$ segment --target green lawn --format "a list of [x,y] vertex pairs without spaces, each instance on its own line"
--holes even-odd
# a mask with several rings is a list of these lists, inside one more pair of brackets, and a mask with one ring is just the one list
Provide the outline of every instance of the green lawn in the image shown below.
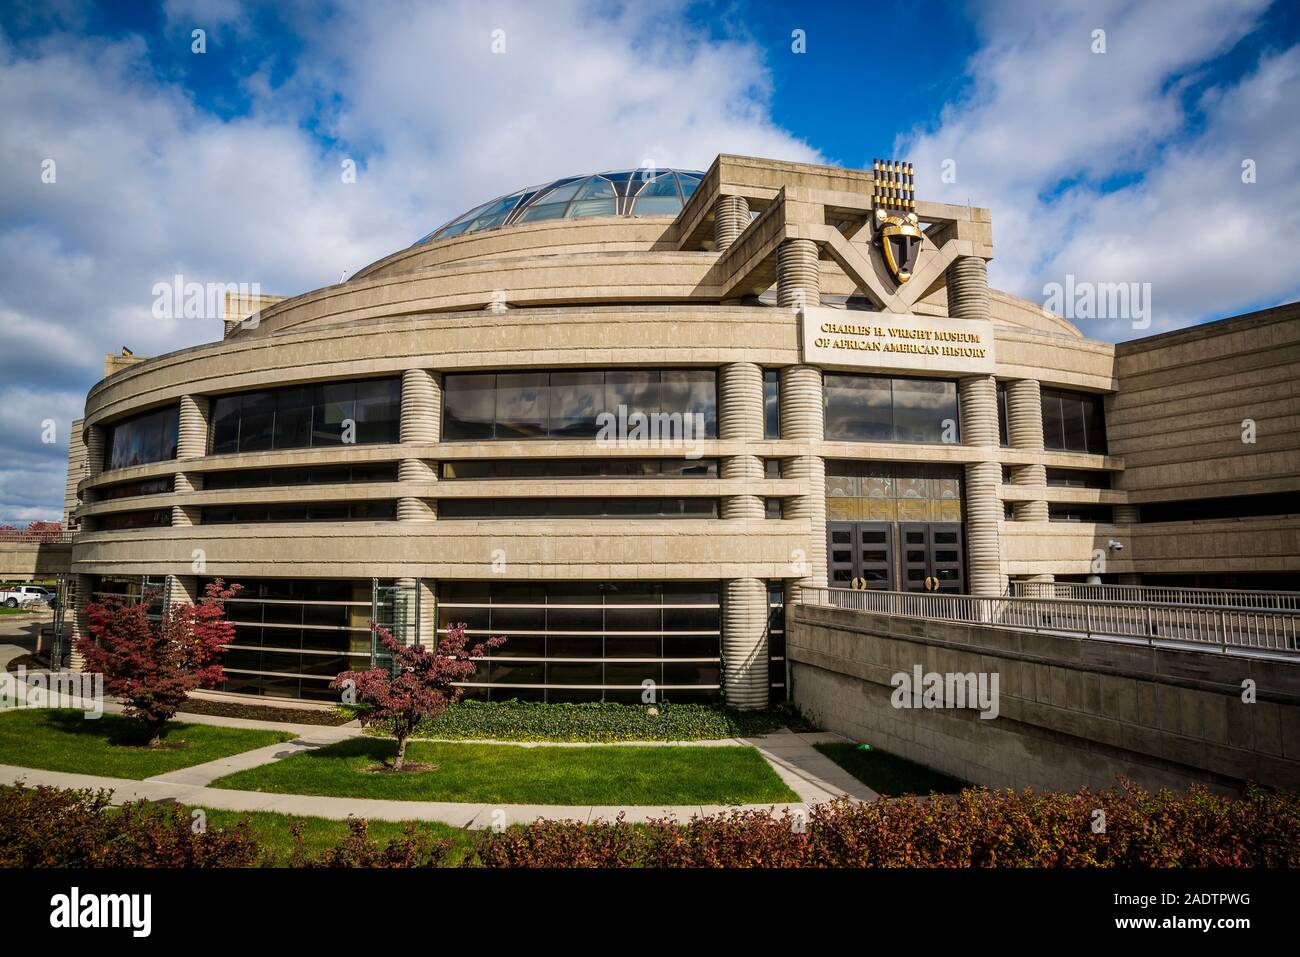
[[927,795],[932,792],[943,794],[956,793],[970,785],[960,780],[878,749],[861,750],[859,745],[850,743],[823,743],[815,745],[816,749],[847,771],[860,781],[880,794],[889,797],[898,797],[911,794]]
[[544,747],[457,743],[411,742],[406,760],[436,765],[434,770],[397,774],[366,770],[396,752],[394,740],[361,737],[217,779],[211,786],[243,790],[349,797],[481,803],[640,805],[728,804],[793,802],[798,800],[756,750],[746,747],[658,747],[636,746]]
[[0,712],[0,763],[25,767],[138,780],[293,738],[291,733],[179,723],[169,724],[163,738],[164,747],[148,749],[139,722],[117,715],[104,715],[93,721],[77,710],[22,709]]
[[[247,817],[265,855],[264,866],[289,867],[295,843],[290,828],[291,823],[297,822],[303,826],[303,848],[309,856],[314,856],[327,849],[338,846],[349,834],[349,822],[315,817],[299,817],[270,812],[244,812],[203,809],[209,829],[232,828]],[[437,840],[449,840],[454,844],[446,864],[457,865],[476,839],[474,833],[439,822],[398,822],[368,820],[368,837],[382,846],[402,834],[405,828],[411,823]]]

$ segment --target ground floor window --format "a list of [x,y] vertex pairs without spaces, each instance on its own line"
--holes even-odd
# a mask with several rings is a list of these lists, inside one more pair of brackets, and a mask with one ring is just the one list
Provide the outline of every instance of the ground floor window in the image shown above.
[[505,635],[508,641],[481,662],[479,673],[466,685],[467,695],[487,700],[580,701],[613,701],[640,703],[649,688],[657,701],[711,701],[720,698],[721,603],[719,582],[542,582],[518,583],[472,581],[439,583],[438,621],[440,633],[454,623],[465,623],[471,636]]
[[[244,586],[227,605],[227,618],[235,623],[235,638],[222,660],[226,679],[221,690],[238,693],[335,701],[339,695],[328,686],[339,672],[369,668],[372,660],[372,643],[369,623],[374,613],[372,580],[262,579],[229,576],[224,580]],[[199,595],[210,580],[200,579]]]

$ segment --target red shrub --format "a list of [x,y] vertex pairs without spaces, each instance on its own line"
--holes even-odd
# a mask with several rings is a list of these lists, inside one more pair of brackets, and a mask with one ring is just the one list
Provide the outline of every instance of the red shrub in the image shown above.
[[340,673],[331,684],[332,689],[355,692],[355,703],[363,706],[358,716],[362,725],[383,727],[398,740],[393,771],[402,771],[409,738],[422,721],[439,717],[449,704],[459,700],[463,689],[453,683],[466,680],[476,673],[476,665],[472,660],[503,644],[505,637],[494,637],[468,648],[464,624],[451,625],[435,650],[418,643],[405,647],[386,629],[371,621],[371,627],[382,644],[393,656],[392,666]]
[[205,595],[198,604],[180,603],[165,609],[160,622],[150,621],[146,599],[128,605],[118,598],[89,603],[85,609],[90,619],[89,634],[76,640],[76,649],[85,657],[85,671],[104,674],[104,689],[126,701],[125,715],[141,719],[153,744],[157,744],[163,727],[196,688],[216,686],[224,677],[219,662],[225,646],[234,640],[234,625],[224,618],[224,602],[241,588],[237,584],[226,588],[219,578],[207,586]]
[[[908,798],[860,804],[841,802],[811,807],[806,818],[746,811],[698,817],[683,825],[660,819],[641,829],[622,822],[586,825],[574,822],[541,822],[499,833],[484,832],[467,865],[490,867],[1121,867],[1300,867],[1300,794],[1251,791],[1241,800],[1194,788],[1185,794],[1147,792],[1126,782],[1124,787],[1098,793],[1083,790],[1074,794],[968,790],[954,797]],[[1105,831],[1092,831],[1097,810],[1105,814]]]
[[247,822],[230,829],[210,829],[195,834],[188,810],[180,805],[137,802],[110,809],[111,792],[93,792],[40,787],[0,786],[0,867],[120,868],[125,867],[239,867],[257,864],[261,852]]

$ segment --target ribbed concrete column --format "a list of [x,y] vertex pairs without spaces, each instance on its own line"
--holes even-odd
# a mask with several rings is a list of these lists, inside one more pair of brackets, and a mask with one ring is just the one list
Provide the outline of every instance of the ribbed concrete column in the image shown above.
[[808,493],[788,498],[784,514],[787,519],[807,519],[811,528],[804,556],[790,556],[792,563],[801,557],[807,573],[797,580],[799,584],[816,587],[825,587],[827,583],[825,482],[825,465],[822,457],[809,455],[782,459],[782,474],[801,483]]
[[199,599],[198,580],[197,576],[185,576],[167,575],[168,606],[194,603]]
[[[762,441],[764,416],[762,370],[757,364],[742,362],[723,366],[720,371],[719,439],[745,443]],[[760,458],[754,455],[743,454],[723,457],[719,466],[722,479],[755,482],[763,480],[763,466]],[[742,494],[723,496],[720,515],[725,519],[765,517],[762,495]]]
[[[172,505],[172,526],[181,527],[197,525],[201,522],[201,507],[194,505]],[[202,490],[203,475],[199,472],[177,472],[174,477],[174,493],[185,493]]]
[[1005,592],[1005,578],[1002,573],[999,538],[999,522],[1002,516],[1002,508],[997,492],[1000,481],[1000,467],[994,462],[967,463],[965,467],[966,501],[965,506],[965,530],[968,564],[968,593],[979,596],[996,596]]
[[[998,434],[996,382],[990,375],[959,379],[963,444],[982,448],[987,455],[984,461],[969,463],[965,466],[965,532],[968,569],[968,592],[974,595],[999,595],[1005,592],[1005,577],[1002,572],[999,526],[1003,511],[999,494],[1001,467],[995,459]],[[948,315],[953,318],[988,321],[991,317],[986,262],[978,257],[961,256],[946,269]]]
[[[1029,451],[1040,452],[1044,450],[1040,383],[1036,380],[1023,379],[1010,381],[1007,386],[1008,441],[1013,448]],[[1014,486],[1046,490],[1046,468],[1041,464],[1013,467],[1011,478]],[[1032,521],[1043,522],[1049,519],[1048,504],[1044,498],[1013,503],[1013,511],[1016,521]]]
[[[205,396],[181,396],[179,413],[178,449],[177,456],[178,460],[201,458],[207,455],[209,430],[209,399]],[[172,510],[172,527],[187,527],[201,524],[200,506],[192,505],[173,505]],[[189,473],[179,472],[174,475],[174,489],[178,494],[202,489],[202,472]]]
[[[965,469],[965,528],[968,569],[968,592],[975,595],[1002,595],[1005,591],[1005,577],[1002,572],[999,530],[1002,508],[998,492],[1001,481],[1001,467],[994,459],[998,440],[996,383],[991,375],[960,378],[958,384],[963,445],[981,448],[987,457],[984,461],[966,464]],[[954,294],[950,285],[949,295]]]
[[[810,534],[804,558],[807,574],[799,579],[802,584],[825,587],[827,580],[826,545],[825,463],[820,455],[810,454],[783,459],[782,476],[801,481],[805,493],[787,499],[786,518],[810,520]],[[782,368],[779,373],[781,434],[784,440],[804,441],[816,448],[824,438],[824,412],[822,371],[814,366],[799,365]]]
[[782,368],[779,373],[780,387],[780,422],[782,439],[799,440],[820,443],[824,436],[824,407],[822,377],[821,370],[814,366],[796,365]]
[[719,411],[719,439],[747,442],[763,441],[764,410],[762,369],[754,363],[740,362],[722,366],[719,375],[720,402]]
[[715,237],[714,248],[718,251],[727,249],[749,224],[751,218],[748,201],[745,197],[735,196],[721,196],[715,202]]
[[986,261],[976,256],[960,256],[946,270],[947,299],[949,316],[953,318],[989,321],[991,315]]
[[106,440],[105,429],[101,426],[87,426],[84,432],[87,452],[86,465],[87,478],[95,479],[103,472]]
[[1115,523],[1120,524],[1130,524],[1139,522],[1140,518],[1140,511],[1138,505],[1113,505],[1113,518]]
[[419,593],[419,619],[418,640],[427,648],[436,649],[438,640],[437,631],[437,599],[435,582],[428,579],[420,579],[418,583]]
[[402,381],[400,430],[400,441],[404,444],[432,444],[438,441],[439,421],[441,406],[441,388],[433,373],[424,369],[404,370]]
[[199,458],[206,455],[209,430],[209,399],[205,396],[195,396],[185,395],[180,398],[177,459]]
[[[1011,485],[1019,487],[1028,487],[1040,492],[1046,488],[1046,468],[1040,464],[1011,467]],[[1016,521],[1021,522],[1029,521],[1044,522],[1050,520],[1047,500],[1036,499],[1013,502],[1013,513]]]
[[[398,498],[396,514],[399,522],[425,523],[435,521],[437,517],[437,499],[408,496]],[[438,477],[430,462],[418,459],[402,459],[398,466],[398,482],[435,482]]]
[[766,585],[761,579],[732,579],[725,582],[725,590],[722,647],[725,701],[729,706],[741,709],[763,708],[768,704],[768,668],[767,623],[768,615]]
[[[425,369],[413,369],[403,372],[401,401],[400,442],[410,445],[429,445],[437,442],[440,429],[441,403],[440,383],[436,375]],[[397,506],[397,520],[404,522],[429,522],[436,519],[436,501],[417,497],[400,497]],[[398,482],[436,482],[437,473],[433,463],[424,459],[412,457],[399,461]]]
[[76,639],[89,635],[89,617],[83,609],[92,599],[92,576],[81,574],[73,575],[68,599],[69,605],[65,612],[65,619],[69,624],[70,633],[68,645],[70,652],[70,669],[79,673],[84,670],[85,658],[76,650],[75,643]]
[[818,306],[820,302],[820,276],[816,243],[807,239],[789,239],[780,244],[777,255],[777,278],[778,306],[786,308],[800,309],[806,306]]
[[[724,457],[721,462],[720,471],[722,479],[732,481],[743,481],[747,483],[762,481],[764,476],[761,460],[755,456],[743,455]],[[724,495],[721,502],[721,517],[725,519],[763,519],[765,514],[763,496],[748,494]]]
[[[986,448],[991,454],[999,446],[996,382],[993,376],[972,376],[959,379],[958,384],[962,445]],[[995,457],[990,454],[990,461]]]
[[1008,382],[1007,391],[1008,440],[1013,448],[1031,451],[1040,451],[1044,450],[1040,383],[1036,380],[1022,379]]

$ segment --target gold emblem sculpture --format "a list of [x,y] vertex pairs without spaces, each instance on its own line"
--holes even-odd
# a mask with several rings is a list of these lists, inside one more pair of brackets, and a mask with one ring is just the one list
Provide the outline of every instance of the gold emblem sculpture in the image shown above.
[[915,210],[913,168],[911,164],[895,161],[873,160],[873,201],[876,238],[886,264],[895,281],[901,285],[910,279],[922,244],[922,233]]

